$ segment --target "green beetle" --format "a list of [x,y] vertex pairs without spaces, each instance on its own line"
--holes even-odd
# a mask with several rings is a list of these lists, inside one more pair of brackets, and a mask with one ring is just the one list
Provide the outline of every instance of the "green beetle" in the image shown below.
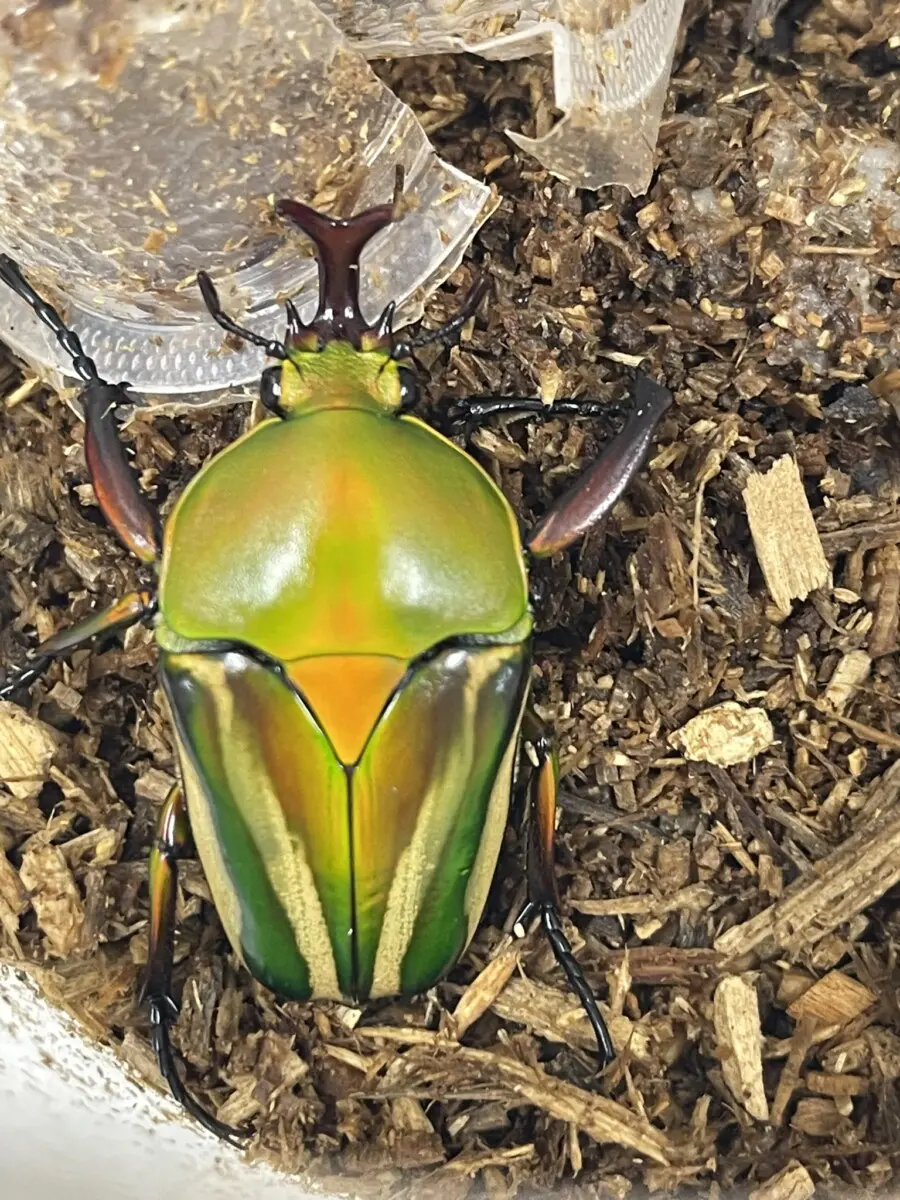
[[[193,839],[234,952],[260,982],[286,997],[350,1000],[423,992],[445,975],[467,947],[483,912],[506,824],[529,684],[532,623],[525,558],[559,552],[607,515],[642,463],[671,394],[639,375],[635,408],[622,431],[523,541],[511,506],[484,470],[460,448],[412,414],[418,398],[411,362],[416,345],[452,334],[473,313],[484,291],[477,284],[457,318],[433,333],[400,340],[392,330],[393,305],[370,327],[358,306],[360,251],[395,215],[389,204],[340,222],[289,199],[276,208],[315,242],[320,270],[320,304],[312,324],[304,325],[291,303],[285,341],[263,339],[224,314],[209,276],[197,276],[208,310],[225,331],[263,347],[279,364],[263,372],[260,397],[271,415],[209,461],[185,489],[160,530],[119,442],[114,413],[128,386],[107,384],[59,314],[35,292],[12,259],[0,255],[0,276],[54,332],[82,382],[86,457],[98,504],[125,544],[157,573],[156,589],[130,596],[39,646],[31,660],[0,691],[3,699],[35,680],[53,659],[101,633],[152,618],[160,653],[161,680],[173,718],[182,782],[165,803],[150,861],[150,953],[146,993],[154,1051],[176,1098],[210,1130],[228,1139],[247,1133],[221,1124],[190,1096],[177,1070],[168,1030],[178,1013],[171,987],[177,861]],[[548,739],[537,734],[529,790],[528,903],[520,921],[538,917],[593,1024],[604,1066],[614,1054],[600,1011],[562,930],[553,865],[557,764]],[[471,423],[499,411],[543,412],[540,401],[482,397],[458,406],[454,415]],[[597,414],[599,406],[566,402],[552,411]]]

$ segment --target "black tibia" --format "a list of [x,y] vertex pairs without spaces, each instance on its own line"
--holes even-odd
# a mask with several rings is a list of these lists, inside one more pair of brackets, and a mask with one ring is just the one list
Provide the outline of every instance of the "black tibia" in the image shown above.
[[555,503],[526,540],[527,549],[536,556],[547,556],[564,549],[604,519],[624,493],[643,464],[649,451],[657,424],[672,402],[672,395],[668,390],[643,375],[637,375],[635,387],[635,404],[625,426],[563,496]]
[[548,420],[558,416],[581,416],[586,417],[606,415],[608,407],[599,403],[572,399],[555,400],[551,407],[538,399],[487,395],[467,398],[456,401],[447,411],[447,417],[451,423],[463,425],[475,425],[495,415],[539,415]]
[[77,624],[59,632],[38,646],[36,652],[24,666],[0,687],[0,700],[8,699],[15,692],[30,685],[44,673],[54,659],[81,646],[97,636],[116,630],[127,628],[155,611],[156,602],[149,592],[136,592],[128,594],[107,609],[92,615]]
[[231,1127],[219,1121],[199,1104],[188,1092],[177,1069],[175,1054],[171,1043],[170,1030],[178,1015],[178,1007],[172,995],[172,976],[177,885],[177,860],[185,854],[190,843],[189,821],[181,788],[176,785],[169,794],[160,815],[156,841],[151,849],[149,877],[150,901],[150,929],[148,971],[142,995],[149,1017],[151,1042],[156,1056],[160,1072],[167,1082],[175,1100],[203,1126],[218,1137],[234,1143],[251,1135],[251,1131]]
[[528,900],[516,924],[521,926],[538,916],[556,958],[570,985],[584,1008],[596,1037],[602,1069],[615,1058],[615,1050],[595,996],[587,981],[562,928],[554,858],[555,826],[558,768],[554,751],[546,735],[541,733],[533,742],[538,761],[529,784],[529,817],[527,851]]
[[86,354],[77,334],[67,326],[58,311],[36,292],[13,259],[6,255],[0,255],[0,279],[28,304],[39,318],[52,332],[63,349],[70,356],[75,375],[86,384],[80,397],[85,421],[85,452],[91,480],[100,506],[107,520],[127,547],[143,561],[152,562],[158,557],[159,539],[157,515],[142,495],[120,439],[114,414],[117,406],[127,401],[126,384],[111,384],[102,379],[93,360]]

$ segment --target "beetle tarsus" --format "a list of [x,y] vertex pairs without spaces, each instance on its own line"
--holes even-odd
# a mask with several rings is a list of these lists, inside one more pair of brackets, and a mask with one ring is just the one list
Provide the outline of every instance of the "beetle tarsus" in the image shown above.
[[59,312],[39,295],[25,277],[17,263],[8,255],[0,253],[0,280],[30,305],[35,314],[52,332],[62,348],[71,358],[76,375],[85,383],[99,381],[99,374],[95,363],[85,352],[78,336],[65,322]]
[[578,997],[588,1017],[597,1042],[600,1060],[599,1070],[603,1070],[615,1059],[615,1050],[607,1025],[601,1013],[595,996],[585,977],[581,967],[574,955],[570,944],[563,930],[558,912],[552,905],[543,905],[540,914],[542,927],[556,958],[572,989]]
[[218,1120],[193,1098],[185,1086],[178,1071],[170,1036],[170,1027],[177,1017],[177,1007],[169,995],[153,995],[147,999],[151,1042],[161,1074],[167,1083],[174,1099],[180,1105],[205,1128],[216,1136],[238,1147],[252,1134],[252,1130],[230,1126]]
[[527,847],[528,900],[514,925],[524,928],[535,916],[539,916],[542,928],[572,989],[578,997],[589,1019],[597,1041],[601,1071],[615,1058],[615,1052],[609,1032],[594,995],[574,954],[562,927],[553,853],[554,847],[558,769],[556,756],[547,733],[541,732],[533,740],[536,764],[529,786],[529,823]]
[[519,415],[542,416],[546,419],[552,419],[557,416],[588,417],[602,416],[608,413],[608,407],[596,402],[565,398],[556,400],[551,406],[536,398],[510,397],[487,395],[457,400],[447,411],[446,415],[451,424],[464,425],[476,425],[495,415]]
[[[197,280],[205,306],[218,325],[228,333],[265,350],[266,354],[277,359],[284,360],[288,354],[283,342],[267,338],[239,325],[223,311],[216,288],[208,274],[202,270],[197,272]],[[292,321],[296,310],[290,314]]]
[[34,683],[48,668],[55,659],[81,646],[99,635],[127,628],[156,611],[156,599],[148,592],[133,592],[124,596],[108,608],[90,616],[72,626],[62,630],[39,645],[33,655],[14,676],[0,687],[0,700],[7,700],[17,691]]
[[28,687],[43,675],[53,661],[53,655],[38,655],[28,660],[15,674],[0,687],[0,701],[10,700],[14,694],[20,690]]
[[170,791],[159,815],[156,839],[151,849],[149,876],[150,904],[150,926],[148,970],[142,998],[148,1009],[151,1040],[161,1074],[168,1084],[175,1100],[210,1132],[234,1144],[251,1135],[252,1131],[233,1128],[219,1121],[202,1107],[188,1092],[178,1071],[169,1031],[178,1016],[178,1008],[171,994],[178,859],[184,855],[191,841],[189,820],[181,786],[175,785]]
[[409,358],[415,349],[437,341],[449,342],[456,333],[460,332],[468,321],[476,312],[489,287],[488,276],[480,276],[468,291],[457,314],[438,328],[421,332],[411,337],[395,343],[391,352],[391,359]]

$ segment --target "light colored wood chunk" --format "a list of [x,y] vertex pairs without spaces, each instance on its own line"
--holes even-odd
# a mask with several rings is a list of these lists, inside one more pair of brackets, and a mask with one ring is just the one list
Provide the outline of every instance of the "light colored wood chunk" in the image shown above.
[[741,976],[725,976],[717,986],[714,999],[714,1022],[720,1059],[725,1082],[737,1102],[757,1121],[768,1121],[769,1113],[763,1082],[762,1055],[762,1038],[756,989],[750,981]]
[[777,1174],[760,1186],[749,1193],[748,1200],[809,1200],[815,1194],[815,1185],[807,1169],[796,1160],[792,1160]]
[[728,701],[703,711],[669,736],[669,743],[684,754],[688,760],[706,762],[725,767],[747,762],[770,747],[776,739],[770,719],[764,709],[744,706],[734,701]]
[[506,986],[517,966],[519,959],[518,949],[511,947],[498,954],[477,976],[462,995],[453,1014],[453,1031],[456,1037],[461,1037],[491,1006]]
[[53,844],[42,844],[32,839],[22,856],[20,875],[22,881],[31,893],[30,899],[39,925],[46,937],[49,951],[63,958],[79,949],[85,914],[80,894],[70,869],[60,849]]
[[22,799],[37,795],[45,782],[49,766],[59,742],[58,736],[52,728],[32,717],[16,704],[3,701],[0,705],[0,780],[15,797]]
[[784,952],[790,961],[796,961],[803,952],[876,901],[900,880],[900,762],[896,762],[869,786],[867,799],[857,818],[856,830],[835,849],[815,864],[815,869],[791,885],[777,901],[753,917],[728,930],[717,939],[714,948],[726,958],[723,965],[742,966],[745,955],[764,960]]
[[832,1138],[841,1127],[846,1125],[846,1121],[830,1098],[816,1097],[800,1099],[790,1123],[791,1128],[811,1136]]
[[789,1005],[787,1011],[796,1021],[805,1016],[811,1016],[821,1025],[842,1025],[865,1012],[877,999],[874,993],[865,985],[838,971],[831,971],[815,983]]
[[744,499],[754,545],[770,593],[779,610],[789,611],[792,599],[805,599],[811,591],[826,585],[829,579],[829,569],[795,459],[788,454],[776,461],[768,472],[751,476],[743,492]]
[[805,1080],[805,1085],[809,1090],[819,1094],[838,1097],[862,1095],[869,1091],[869,1080],[859,1076],[847,1074],[835,1074],[819,1071],[808,1071]]
[[865,651],[856,649],[844,654],[834,671],[823,696],[823,704],[837,712],[842,713],[848,702],[854,698],[857,689],[868,677],[871,667],[871,658]]
[[667,896],[657,896],[650,894],[627,894],[607,899],[572,900],[572,907],[585,915],[600,916],[613,916],[624,915],[636,917],[659,917],[672,912],[685,911],[701,912],[707,908],[714,898],[714,893],[706,884],[690,884]]

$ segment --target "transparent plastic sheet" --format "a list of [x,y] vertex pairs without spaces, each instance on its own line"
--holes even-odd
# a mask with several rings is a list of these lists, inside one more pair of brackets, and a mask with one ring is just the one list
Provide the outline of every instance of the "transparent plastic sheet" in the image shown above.
[[[286,319],[276,297],[297,296],[302,316],[311,317],[316,298],[316,271],[308,242],[272,218],[271,196],[295,196],[342,216],[392,197],[397,163],[404,167],[407,215],[380,235],[363,256],[363,305],[374,316],[393,298],[407,320],[420,314],[423,300],[457,265],[477,228],[496,206],[489,189],[438,159],[414,115],[382,85],[364,60],[310,0],[140,0],[83,0],[22,5],[2,0],[0,15],[0,249],[13,254],[39,287],[61,304],[105,375],[149,394],[175,394],[184,402],[258,379],[264,356],[251,347],[230,349],[202,306],[195,280],[198,267],[210,271],[230,312],[254,330],[281,337]],[[27,361],[68,374],[66,357],[21,300],[1,288],[0,333]]]
[[[315,269],[306,242],[271,218],[271,197],[293,195],[343,216],[391,197],[397,163],[405,168],[407,215],[369,246],[363,258],[363,306],[372,315],[396,298],[403,320],[420,315],[423,300],[457,265],[476,231],[497,204],[488,188],[438,159],[413,114],[381,84],[362,58],[466,49],[501,60],[553,51],[556,103],[565,115],[543,139],[509,135],[555,173],[583,187],[621,183],[638,193],[647,185],[683,0],[415,0],[139,0],[0,0],[0,249],[13,254],[40,287],[62,306],[106,375],[145,393],[196,403],[257,379],[264,359],[254,348],[230,349],[203,309],[194,280],[198,267],[211,271],[229,312],[256,331],[280,335],[285,320],[278,299],[293,295],[307,319],[315,304]],[[24,357],[59,381],[68,364],[47,330],[4,288],[0,292],[0,334]]]
[[625,185],[635,196],[648,187],[659,125],[685,0],[534,0],[520,4],[509,0],[404,0],[320,0],[320,6],[332,16],[351,42],[371,57],[427,53],[470,51],[488,58],[507,59],[552,52],[556,106],[565,114],[548,134],[536,140],[510,131],[509,137],[555,174],[578,187],[594,189],[611,184]]

